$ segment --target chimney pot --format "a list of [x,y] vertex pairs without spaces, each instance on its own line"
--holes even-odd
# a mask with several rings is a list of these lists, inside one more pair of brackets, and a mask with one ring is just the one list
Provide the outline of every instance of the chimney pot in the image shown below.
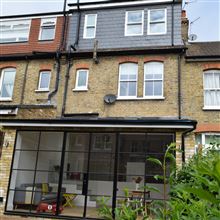
[[182,10],[182,18],[186,18],[186,10]]

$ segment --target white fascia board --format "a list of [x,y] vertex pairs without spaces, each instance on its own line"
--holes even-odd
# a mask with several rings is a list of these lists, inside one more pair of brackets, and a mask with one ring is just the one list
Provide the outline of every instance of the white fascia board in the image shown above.
[[62,123],[64,124],[48,123],[20,123],[6,122],[2,122],[0,125],[6,127],[41,127],[66,128],[157,128],[176,129],[189,129],[193,128],[193,125],[151,125],[127,125],[119,124],[121,125],[103,124],[68,124]]
[[[102,8],[114,7],[121,6],[136,6],[149,4],[166,3],[170,3],[174,1],[172,0],[143,0],[143,1],[127,2],[114,3],[102,4],[100,1],[100,4],[92,5],[90,5],[80,6],[80,9],[85,9]],[[71,8],[72,9],[77,9],[76,5],[75,7]]]

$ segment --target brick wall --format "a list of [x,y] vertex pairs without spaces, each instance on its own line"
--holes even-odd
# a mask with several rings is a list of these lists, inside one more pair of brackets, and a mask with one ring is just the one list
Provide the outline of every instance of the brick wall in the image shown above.
[[[107,57],[100,58],[99,64],[94,64],[92,59],[75,60],[74,65],[71,70],[68,87],[67,102],[66,113],[84,113],[95,112],[99,113],[100,117],[150,117],[167,116],[178,117],[177,93],[178,82],[177,55],[153,56],[149,56],[145,56]],[[153,61],[160,59],[164,60],[164,100],[123,100],[117,100],[113,105],[108,105],[104,103],[104,96],[108,94],[118,94],[119,64],[126,61],[138,63],[138,96],[139,98],[143,97],[144,79],[144,62],[152,60]],[[84,92],[71,91],[75,88],[76,71],[81,65],[84,69],[85,65],[89,70],[88,91]]]
[[0,202],[0,215],[3,213],[5,204],[7,191],[9,179],[11,162],[12,161],[12,157],[14,145],[16,132],[15,130],[7,130],[5,133],[5,135],[3,147],[2,152],[2,156],[0,160],[0,190],[3,190],[4,203],[3,201],[2,205]]
[[63,17],[57,17],[56,29],[55,34],[55,38],[54,40],[44,41],[40,41],[38,40],[39,36],[41,20],[40,18],[36,18],[32,19],[29,37],[29,41],[27,42],[19,42],[4,44],[0,44],[0,55],[6,55],[21,54],[25,54],[32,53],[32,51],[38,51],[51,52],[55,51],[59,48],[62,34],[63,21]]

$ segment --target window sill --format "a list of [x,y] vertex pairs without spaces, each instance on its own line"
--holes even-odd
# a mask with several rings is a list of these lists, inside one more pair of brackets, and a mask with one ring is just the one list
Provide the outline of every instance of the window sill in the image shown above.
[[12,102],[12,99],[10,98],[0,98],[0,102]]
[[220,110],[220,106],[218,107],[203,107],[203,110],[207,111],[211,110],[209,111],[219,111]]
[[133,98],[125,97],[117,97],[117,100],[120,101],[136,101],[141,100],[139,101],[144,100],[165,100],[165,97],[137,97],[135,98],[131,97]]
[[76,88],[71,90],[74,92],[87,92],[88,90],[89,89],[84,89]]
[[38,90],[40,89],[34,91],[37,93],[48,93],[50,91],[48,90]]
[[38,41],[41,42],[50,42],[55,40],[53,39],[47,39],[43,40],[39,39]]

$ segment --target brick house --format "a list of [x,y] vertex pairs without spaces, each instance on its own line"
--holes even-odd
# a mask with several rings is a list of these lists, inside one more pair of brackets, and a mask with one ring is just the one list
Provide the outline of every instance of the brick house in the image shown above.
[[[199,81],[202,85],[203,64],[208,66],[212,62],[210,57],[203,61],[199,59],[195,62],[190,54],[196,44],[190,45],[185,59],[184,55],[187,48],[182,38],[186,38],[187,19],[181,16],[181,1],[161,0],[155,4],[148,1],[128,1],[71,4],[71,10],[63,16],[55,14],[36,16],[27,22],[23,22],[24,28],[30,30],[28,37],[25,31],[15,40],[7,39],[9,33],[1,36],[3,44],[0,45],[1,61],[1,98],[0,114],[4,140],[0,163],[2,180],[0,184],[1,196],[4,201],[0,206],[1,213],[52,218],[51,203],[60,206],[62,200],[64,208],[63,213],[56,212],[56,218],[70,219],[81,218],[85,219],[92,218],[97,219],[98,199],[104,196],[108,198],[109,205],[115,208],[125,196],[123,191],[125,187],[131,192],[138,190],[142,191],[143,199],[161,199],[160,194],[140,189],[145,185],[151,185],[162,189],[162,183],[152,177],[162,171],[145,159],[150,156],[162,159],[167,146],[174,141],[178,148],[185,150],[182,154],[176,153],[177,163],[181,165],[193,150],[195,143],[195,134],[190,132],[196,129],[196,119],[200,124],[207,123],[203,116],[209,113],[199,109],[202,118],[197,118],[191,108],[189,97],[192,93],[187,85],[196,81],[189,81],[191,76],[187,69],[194,69],[193,74],[200,74]],[[38,212],[41,203],[47,204],[47,212]],[[216,108],[212,121],[217,125],[218,112]],[[9,86],[4,78],[6,74],[11,75]],[[204,96],[201,88],[198,96]],[[141,180],[139,184],[134,183],[137,179]],[[15,25],[11,21],[11,28]]]

